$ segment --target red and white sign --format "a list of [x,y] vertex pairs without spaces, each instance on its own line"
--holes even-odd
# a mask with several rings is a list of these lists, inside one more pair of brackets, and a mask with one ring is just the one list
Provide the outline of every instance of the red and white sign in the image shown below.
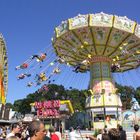
[[42,117],[57,116],[59,115],[60,101],[61,100],[51,100],[51,101],[37,102],[35,102],[35,107],[37,110],[37,116]]

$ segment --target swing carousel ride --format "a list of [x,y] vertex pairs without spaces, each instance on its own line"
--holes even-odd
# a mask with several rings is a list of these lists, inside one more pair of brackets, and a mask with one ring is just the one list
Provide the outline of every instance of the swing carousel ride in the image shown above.
[[7,52],[6,47],[2,34],[0,34],[0,69],[1,67],[0,72],[0,102],[1,104],[5,104],[6,102],[7,89],[8,85],[8,63]]
[[[71,83],[78,84],[83,88],[87,79],[87,74],[84,73],[90,73],[90,88],[91,96],[87,97],[86,104],[86,108],[89,115],[89,122],[91,126],[94,126],[94,128],[103,128],[105,124],[109,127],[116,127],[117,123],[119,123],[122,104],[113,79],[113,74],[126,72],[133,69],[137,69],[140,64],[140,26],[135,22],[131,20],[126,17],[122,17],[100,13],[95,14],[80,15],[62,22],[59,26],[55,28],[55,34],[52,40],[52,43],[55,50],[57,56],[56,57],[54,51],[52,48],[46,52],[33,55],[26,61],[22,64],[16,67],[16,70],[23,69],[28,69],[30,66],[30,69],[24,73],[20,74],[17,79],[20,80],[31,76],[35,73],[40,73],[35,75],[35,82],[28,82],[27,85],[28,87],[42,85],[42,83],[46,83],[39,90],[48,90],[48,84],[55,82],[57,78],[61,77],[58,83],[62,83],[63,78],[67,77],[64,83],[69,82],[68,84],[70,88],[72,88]],[[72,80],[68,80],[74,75],[68,72],[67,67],[76,75],[80,75],[82,80],[79,82],[77,77]],[[53,77],[57,75],[58,76],[54,81]],[[38,66],[40,71],[36,71]],[[60,73],[64,73],[62,78]],[[81,76],[83,73],[84,77]],[[35,65],[33,64],[38,63]]]

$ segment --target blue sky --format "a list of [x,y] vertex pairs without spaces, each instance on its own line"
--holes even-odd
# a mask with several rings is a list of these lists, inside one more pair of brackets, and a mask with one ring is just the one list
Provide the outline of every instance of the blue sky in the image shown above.
[[[75,16],[79,14],[97,13],[102,12],[110,14],[114,14],[122,16],[127,16],[127,17],[140,23],[140,7],[139,9],[140,1],[138,0],[0,0],[0,31],[3,35],[5,39],[8,51],[9,73],[9,79],[7,101],[12,103],[18,99],[25,98],[28,93],[34,92],[38,88],[27,88],[25,82],[26,81],[17,81],[16,79],[17,75],[17,71],[15,71],[15,67],[23,62],[27,59],[33,54],[35,54],[41,50],[45,48],[51,43],[51,39],[53,35],[55,27],[61,23],[62,21]],[[131,85],[135,87],[139,86],[139,82],[140,72],[131,71],[125,75],[121,76],[116,76],[119,82],[123,84]],[[84,81],[83,80],[83,84],[88,83],[88,79]],[[130,72],[132,76],[130,78]],[[130,79],[133,77],[135,79]],[[60,81],[58,79],[58,84]],[[77,79],[76,77],[73,78]]]

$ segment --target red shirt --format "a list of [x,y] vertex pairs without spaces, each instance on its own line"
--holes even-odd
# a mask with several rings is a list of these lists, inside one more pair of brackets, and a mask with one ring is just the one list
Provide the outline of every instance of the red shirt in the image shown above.
[[59,140],[59,137],[55,134],[51,134],[51,140]]

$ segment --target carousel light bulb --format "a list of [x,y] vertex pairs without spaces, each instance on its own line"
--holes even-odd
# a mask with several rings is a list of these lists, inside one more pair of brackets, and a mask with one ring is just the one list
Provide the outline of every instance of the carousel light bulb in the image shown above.
[[124,49],[121,47],[120,47],[119,46],[120,50]]
[[88,54],[88,58],[91,58],[91,54]]
[[93,93],[93,92],[90,88],[90,90],[88,90],[92,95]]
[[129,45],[128,44],[128,42],[124,43],[123,42],[123,46]]
[[113,61],[115,62],[116,60],[114,57]]
[[137,50],[136,53],[139,54],[140,54],[140,50]]
[[82,63],[83,64],[87,65],[89,62],[88,60],[83,60]]
[[49,64],[52,66],[55,64],[52,62]]
[[86,41],[84,41],[84,45],[88,45],[88,42]]
[[116,56],[116,59],[119,60],[119,58],[120,57]]

